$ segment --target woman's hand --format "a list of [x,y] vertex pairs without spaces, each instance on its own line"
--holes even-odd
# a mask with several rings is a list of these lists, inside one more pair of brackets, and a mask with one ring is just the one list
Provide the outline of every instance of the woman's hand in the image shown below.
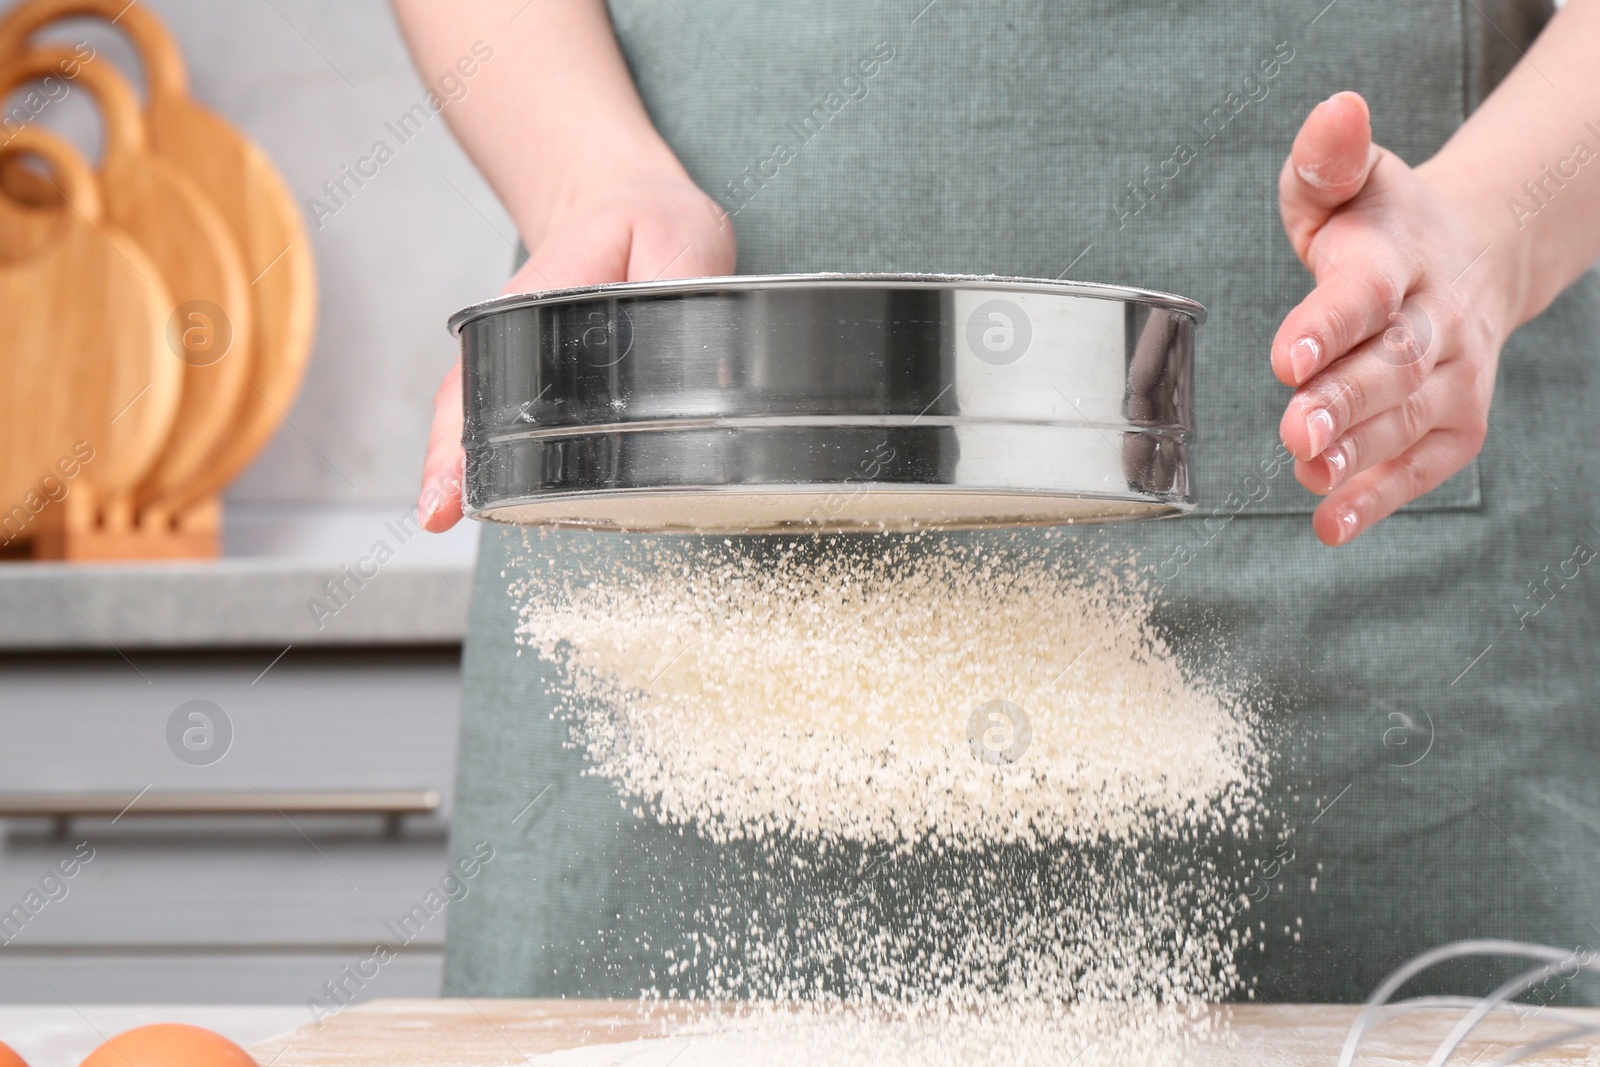
[[1448,180],[1425,165],[1414,169],[1389,151],[1372,144],[1368,107],[1359,95],[1345,91],[1322,103],[1307,117],[1280,176],[1280,204],[1290,242],[1317,282],[1313,292],[1284,319],[1271,348],[1274,374],[1295,389],[1280,426],[1281,439],[1296,459],[1296,478],[1309,490],[1327,496],[1314,513],[1313,527],[1324,544],[1341,545],[1468,465],[1485,439],[1500,349],[1520,319],[1518,270],[1478,212],[1454,198]]
[[[683,174],[663,174],[634,179],[584,193],[564,204],[551,216],[527,263],[515,274],[502,292],[515,293],[614,282],[725,275],[733,272],[736,245],[730,220],[724,211]],[[464,419],[459,362],[447,374],[434,399],[434,415],[425,459],[418,513],[422,527],[437,533],[447,529],[460,520],[464,457],[461,440]]]
[[[524,4],[509,18],[500,0],[393,0],[418,69],[431,81],[439,71],[471,77],[470,90],[453,95],[443,113],[453,132],[513,216],[531,251],[530,260],[505,287],[508,293],[614,282],[731,274],[736,253],[731,222],[719,206],[696,186],[651,122],[617,42],[605,0],[567,0],[554,4]],[[460,367],[451,370],[438,390],[418,506],[420,525],[436,533],[453,526],[461,516],[463,469]]]

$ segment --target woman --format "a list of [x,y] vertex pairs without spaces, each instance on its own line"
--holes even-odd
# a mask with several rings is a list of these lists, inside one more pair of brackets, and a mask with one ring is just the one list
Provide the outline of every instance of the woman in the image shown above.
[[[494,49],[450,121],[512,214],[532,253],[506,291],[718,274],[740,272],[927,271],[1080,278],[1163,289],[1199,299],[1211,311],[1197,360],[1200,510],[1193,519],[1115,529],[1165,583],[1168,628],[1209,632],[1255,679],[1281,721],[1270,801],[1294,842],[1293,860],[1250,919],[1302,931],[1241,962],[1258,993],[1273,1001],[1357,1000],[1403,957],[1459,935],[1519,937],[1566,945],[1600,945],[1600,781],[1591,770],[1600,739],[1588,689],[1600,602],[1585,586],[1600,518],[1582,471],[1600,384],[1590,337],[1600,316],[1600,288],[1586,270],[1600,252],[1600,5],[1577,0],[1553,16],[1537,2],[1076,3],[981,6],[954,0],[757,6],[720,0],[538,2],[522,8],[396,0],[421,70],[446,70],[479,39]],[[550,719],[533,658],[516,659],[503,572],[521,535],[486,530],[470,641],[454,843],[495,842],[492,878],[452,912],[446,977],[453,992],[527,995],[633,995],[653,982],[648,950],[661,871],[717,863],[713,849],[627,816]],[[420,507],[431,530],[459,519],[460,384],[453,370],[439,391]]]

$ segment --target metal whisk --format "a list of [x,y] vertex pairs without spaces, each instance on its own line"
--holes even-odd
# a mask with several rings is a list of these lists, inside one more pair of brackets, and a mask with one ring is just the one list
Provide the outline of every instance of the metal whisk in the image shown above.
[[[1600,972],[1600,961],[1591,953],[1509,940],[1481,939],[1452,942],[1420,954],[1396,970],[1375,990],[1351,1028],[1340,1055],[1339,1067],[1353,1067],[1362,1038],[1380,1023],[1405,1012],[1422,1009],[1457,1008],[1465,1012],[1435,1050],[1426,1067],[1443,1067],[1484,1019],[1497,1010],[1516,1010],[1516,999],[1539,983],[1559,975],[1571,979],[1581,971]],[[1431,967],[1450,960],[1476,956],[1498,956],[1542,961],[1541,965],[1520,973],[1482,998],[1440,996],[1415,998],[1391,1003],[1390,998],[1410,980]],[[1513,1064],[1544,1051],[1600,1032],[1600,1023],[1574,1020],[1574,1025],[1548,1037],[1511,1050],[1487,1066],[1496,1067]],[[1560,1008],[1545,1009],[1558,1019],[1569,1014]]]

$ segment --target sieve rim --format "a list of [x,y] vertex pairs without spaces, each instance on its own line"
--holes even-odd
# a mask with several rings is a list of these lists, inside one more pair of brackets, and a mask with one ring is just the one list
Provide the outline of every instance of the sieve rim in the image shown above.
[[[885,519],[850,521],[835,517],[773,522],[762,519],[742,520],[739,528],[688,522],[670,525],[578,516],[592,514],[584,505],[600,505],[599,510],[609,512],[620,502],[689,498],[707,501],[714,497],[821,499],[860,492],[860,484],[837,482],[776,485],[708,485],[562,490],[507,496],[463,511],[465,517],[502,526],[535,525],[558,529],[637,534],[814,534],[987,529],[999,523],[1011,528],[1039,528],[1066,525],[1157,521],[1185,516],[1193,512],[1197,503],[1185,495],[1104,491],[1053,491],[1036,489],[922,484],[875,484],[871,492],[876,497],[913,496],[996,503],[1003,500],[1012,505],[991,514],[968,510],[965,518]],[[549,508],[562,516],[544,515],[542,522],[529,522],[528,514]]]
[[[1185,298],[1122,286],[971,275],[815,274],[730,277],[611,284],[507,296],[460,311],[451,323],[462,349],[466,515],[524,525],[558,526],[628,510],[628,530],[692,527],[743,532],[758,523],[809,524],[816,500],[849,486],[849,515],[828,511],[822,521],[898,528],[932,519],[947,528],[1067,523],[1081,506],[1109,518],[1093,501],[1137,505],[1141,515],[1183,514],[1195,505],[1188,475],[1194,345],[1205,308]],[[996,350],[988,332],[998,318],[1010,349]],[[717,514],[704,513],[695,498],[724,500]],[[590,507],[591,493],[608,494],[614,504]],[[896,485],[918,486],[921,494],[894,492]]]
[[819,273],[715,276],[702,278],[610,283],[509,294],[466,306],[450,316],[446,326],[455,337],[470,323],[501,312],[608,297],[689,295],[708,292],[749,292],[773,289],[798,289],[955,288],[1082,297],[1153,306],[1188,316],[1198,328],[1206,322],[1208,312],[1200,302],[1174,293],[1117,284],[992,275],[921,273]]

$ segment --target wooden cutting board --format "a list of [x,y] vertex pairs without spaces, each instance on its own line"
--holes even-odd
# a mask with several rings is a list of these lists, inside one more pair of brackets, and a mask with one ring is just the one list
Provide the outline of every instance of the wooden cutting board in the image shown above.
[[154,264],[137,245],[105,218],[93,173],[71,145],[35,127],[16,130],[0,157],[22,154],[44,161],[72,208],[49,243],[32,256],[0,265],[0,498],[9,505],[23,501],[49,475],[63,481],[63,463],[82,456],[79,441],[93,452],[68,480],[79,503],[92,488],[101,499],[131,490],[151,467],[170,430],[179,398],[181,365],[165,351],[163,337],[169,301]]
[[188,97],[186,68],[171,35],[146,5],[119,0],[23,0],[0,21],[0,58],[23,52],[32,33],[58,19],[81,15],[99,16],[114,23],[132,38],[147,80],[145,116],[151,147],[194,181],[223,220],[242,258],[253,309],[250,337],[254,368],[232,427],[221,444],[207,455],[202,475],[179,490],[151,500],[152,505],[174,512],[223,488],[247,466],[280,426],[298,391],[309,355],[314,317],[315,288],[312,251],[294,199],[264,152],[219,116]]
[[[193,181],[149,147],[143,116],[131,86],[103,59],[81,62],[73,50],[48,46],[0,60],[0,96],[30,81],[54,77],[87,90],[99,106],[103,136],[102,161],[98,172],[103,209],[110,222],[134,239],[155,264],[171,300],[165,321],[167,354],[182,365],[182,391],[173,431],[138,491],[147,498],[177,493],[203,475],[208,458],[231,431],[251,378],[251,327],[253,312],[243,262],[220,215]],[[29,236],[6,233],[7,216],[0,216],[0,249],[38,246]],[[29,208],[17,208],[9,218],[14,230],[18,213]]]
[[3,193],[11,183],[32,189],[35,184],[48,187],[49,180],[18,161],[0,171],[0,262],[12,262],[37,254],[55,234],[67,208],[53,190],[49,190],[51,202],[34,204]]
[[[0,195],[0,262],[8,262],[28,257],[38,252],[53,235],[64,211],[68,210],[46,176],[23,165],[22,160],[11,156],[0,170],[0,193],[13,185],[26,193],[22,196]],[[81,62],[74,52],[70,63],[43,74],[40,84],[13,95],[8,101],[14,126],[44,112],[54,99],[62,99],[62,87],[76,77]]]
[[[604,1065],[693,1067],[713,1038],[689,1032],[693,1021],[682,1015],[665,1024],[636,1004],[619,1002],[471,999],[377,1001],[354,1007],[250,1048],[258,1063],[281,1067],[504,1067],[541,1062]],[[1213,1045],[1195,1047],[1187,1060],[1194,1064],[1291,1067],[1333,1067],[1351,1023],[1361,1009],[1353,1006],[1240,1005],[1216,1010],[1228,1019],[1232,1047]],[[1438,1041],[1459,1018],[1458,1012],[1418,1011],[1387,1023],[1363,1042],[1359,1064],[1424,1064]],[[1522,1020],[1498,1014],[1479,1027],[1482,1037],[1459,1050],[1452,1063],[1486,1065],[1501,1052],[1533,1042],[1568,1025],[1547,1014]],[[1570,1046],[1521,1061],[1530,1065],[1600,1063],[1600,1044],[1591,1038],[1587,1045]],[[1584,1020],[1600,1023],[1600,1010],[1583,1012]],[[1073,1050],[1063,1050],[1062,1063],[1070,1061]],[[922,1063],[909,1050],[907,1064]],[[872,1067],[896,1067],[881,1060]]]

